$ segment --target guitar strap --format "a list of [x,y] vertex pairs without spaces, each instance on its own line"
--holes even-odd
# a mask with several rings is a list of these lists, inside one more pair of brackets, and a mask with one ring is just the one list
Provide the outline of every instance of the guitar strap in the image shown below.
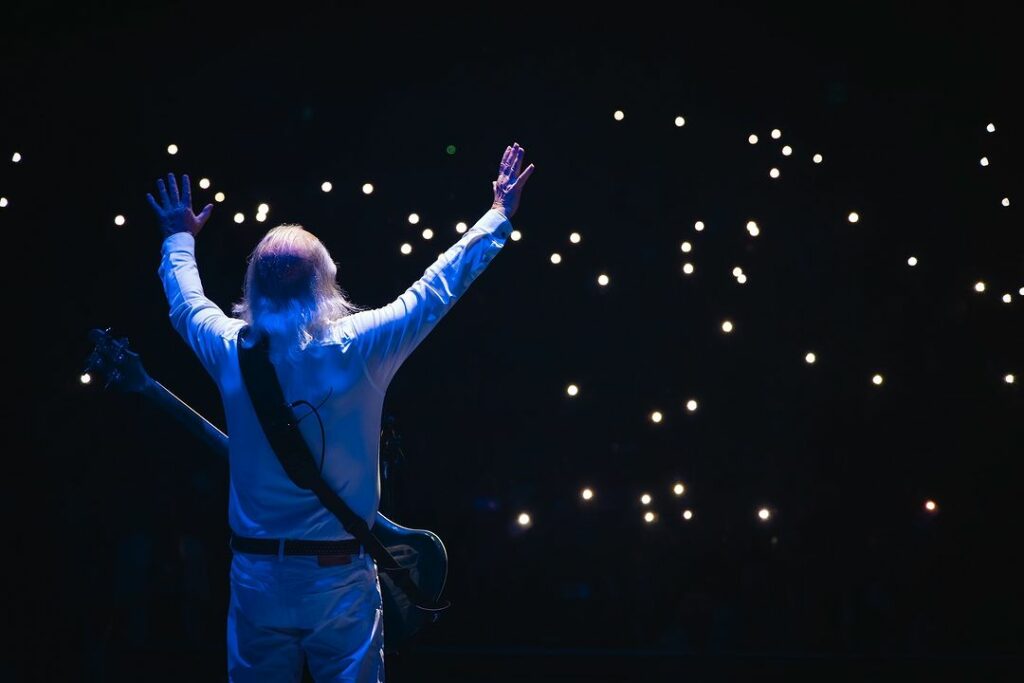
[[299,430],[290,406],[286,401],[278,378],[269,356],[269,340],[265,337],[248,349],[241,339],[252,329],[247,327],[239,334],[238,353],[240,370],[254,408],[267,439],[290,479],[300,488],[312,491],[323,506],[337,517],[345,529],[360,542],[377,564],[408,597],[419,610],[433,613],[434,620],[451,605],[446,599],[439,603],[424,595],[412,578],[409,569],[402,566],[372,532],[365,520],[354,512],[327,483],[320,474],[315,458]]

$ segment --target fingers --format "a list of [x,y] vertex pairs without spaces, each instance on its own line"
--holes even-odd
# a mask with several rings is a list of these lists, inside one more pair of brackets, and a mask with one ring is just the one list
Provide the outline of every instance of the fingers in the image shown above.
[[147,193],[146,197],[147,197],[149,203],[158,215],[162,213],[160,206],[158,204],[154,198],[151,193]]
[[161,179],[157,179],[157,184],[160,196],[163,206],[165,210],[169,210],[172,206],[164,181]]
[[192,207],[191,193],[189,176],[186,174],[183,175],[182,198],[182,203],[186,208],[191,209]]
[[197,226],[197,230],[203,226],[209,218],[212,212],[213,208],[213,204],[207,204],[204,208],[200,214],[196,218]]
[[512,151],[511,147],[507,146],[499,165],[499,176],[504,172],[507,165]]
[[518,190],[520,190],[524,187],[526,182],[532,174],[534,170],[534,165],[531,163],[523,172],[519,177],[515,183],[513,187]]
[[180,203],[180,200],[177,183],[173,173],[169,173],[168,176],[170,197],[174,204],[176,205]]
[[515,142],[514,153],[515,151],[512,161],[512,173],[518,173],[522,159],[525,150],[516,143]]

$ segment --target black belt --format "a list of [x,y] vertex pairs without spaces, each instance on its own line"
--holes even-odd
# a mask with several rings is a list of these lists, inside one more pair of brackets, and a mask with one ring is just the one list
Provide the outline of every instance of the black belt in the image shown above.
[[[285,539],[284,542],[283,555],[292,555],[322,556],[329,555],[355,555],[360,553],[361,545],[357,539],[338,541],[294,540]],[[249,538],[232,535],[230,543],[232,549],[239,552],[257,554],[278,555],[280,550],[280,539],[262,538]]]

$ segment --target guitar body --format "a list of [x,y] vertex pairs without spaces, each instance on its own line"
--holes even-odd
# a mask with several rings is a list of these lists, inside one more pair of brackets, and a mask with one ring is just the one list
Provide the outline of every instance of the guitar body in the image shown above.
[[[139,393],[163,408],[182,423],[191,432],[227,460],[229,437],[145,372],[139,356],[128,348],[127,341],[115,339],[105,330],[96,329],[89,333],[95,347],[87,362],[85,370],[106,378],[105,387],[114,386],[123,391]],[[409,569],[411,577],[426,597],[439,601],[446,582],[448,559],[446,550],[440,538],[431,531],[402,527],[378,512],[371,530],[402,566]],[[414,606],[402,590],[382,570],[379,574],[384,616],[384,647],[389,652],[393,652],[409,642],[420,629],[437,618],[438,612],[426,612]]]

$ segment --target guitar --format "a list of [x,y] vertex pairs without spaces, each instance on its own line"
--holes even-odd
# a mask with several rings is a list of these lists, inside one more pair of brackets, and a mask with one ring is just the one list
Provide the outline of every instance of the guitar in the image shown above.
[[[147,373],[138,354],[129,348],[127,339],[114,339],[107,330],[94,329],[88,335],[95,346],[86,363],[85,373],[104,379],[104,387],[140,394],[167,411],[193,434],[226,460],[228,456],[228,436]],[[448,559],[446,550],[440,538],[431,531],[402,527],[378,512],[371,531],[382,542],[401,565],[410,569],[411,576],[424,595],[438,602],[446,581]],[[384,571],[379,573],[385,623],[384,636],[386,652],[394,652],[408,644],[416,633],[439,616],[436,612],[426,612],[416,607]]]

